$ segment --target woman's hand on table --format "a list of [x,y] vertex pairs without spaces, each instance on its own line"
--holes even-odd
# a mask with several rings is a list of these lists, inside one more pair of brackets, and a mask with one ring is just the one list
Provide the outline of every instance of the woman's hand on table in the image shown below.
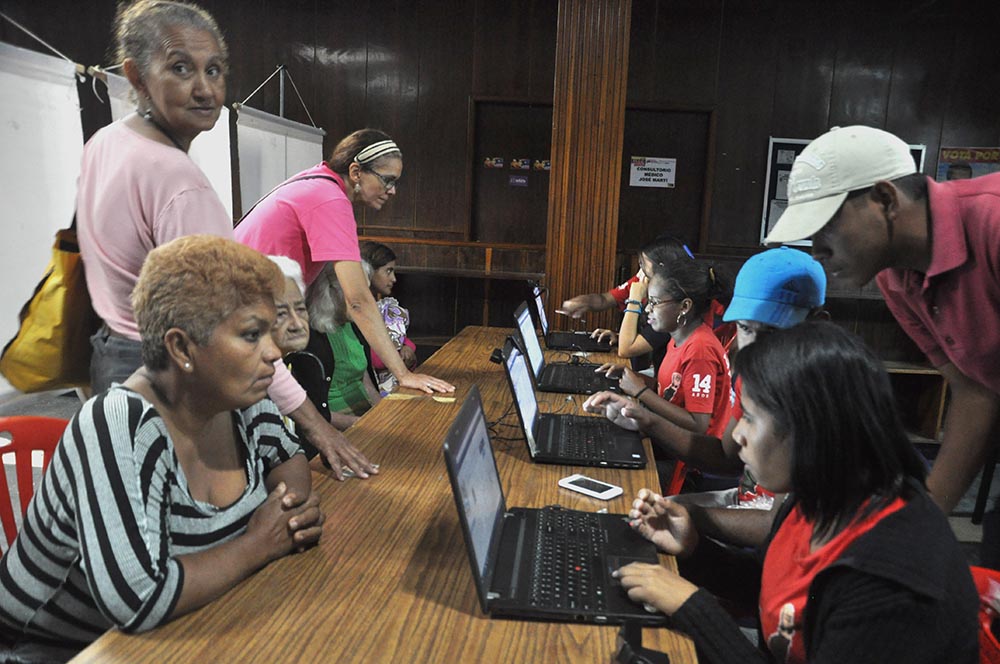
[[313,432],[309,432],[308,439],[317,449],[323,459],[324,464],[332,471],[337,480],[345,479],[345,470],[349,469],[353,475],[365,479],[371,474],[378,474],[378,468],[339,431],[329,421],[319,428],[319,437]]
[[592,332],[590,336],[600,342],[605,341],[610,345],[616,345],[618,341],[618,333],[610,329],[598,328]]
[[595,369],[595,373],[601,373],[610,378],[619,378],[624,370],[626,366],[610,362],[603,364]]
[[432,395],[435,392],[450,393],[455,391],[455,387],[449,383],[440,379],[424,374],[409,372],[398,379],[400,386],[419,390]]
[[[623,414],[624,410],[633,404],[632,400],[622,395],[607,391],[602,391],[592,395],[585,400],[581,407],[587,412],[602,415],[621,428],[633,431],[641,430],[640,424],[633,418],[628,417]],[[644,408],[637,409],[646,412]]]
[[313,493],[304,499],[288,492],[287,485],[281,481],[252,515],[247,526],[247,536],[258,542],[258,549],[265,557],[268,563],[296,550],[301,551],[317,542],[320,537],[324,518],[319,506],[319,498]]
[[643,487],[638,493],[629,513],[629,525],[641,535],[666,553],[681,558],[689,556],[698,547],[699,535],[686,508]]
[[318,541],[321,535],[325,517],[319,507],[318,497],[313,493],[303,497],[292,491],[287,491],[281,499],[281,506],[289,517],[288,526],[292,532],[296,547],[296,551],[301,552]]
[[619,580],[631,600],[643,603],[647,608],[651,607],[669,616],[674,614],[699,588],[672,571],[670,571],[660,565],[636,562],[625,566],[613,572],[613,576]]

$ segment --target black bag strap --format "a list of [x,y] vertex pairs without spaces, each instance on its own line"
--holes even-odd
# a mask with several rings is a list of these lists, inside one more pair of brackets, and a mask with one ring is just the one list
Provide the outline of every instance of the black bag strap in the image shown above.
[[[259,199],[250,209],[246,211],[238,221],[234,224],[234,228],[244,221],[257,205],[267,198],[277,190],[286,185],[296,182],[314,179],[322,179],[337,183],[336,179],[332,177],[324,175],[307,175],[300,177],[294,178],[281,183]],[[75,225],[75,216],[74,223]]]

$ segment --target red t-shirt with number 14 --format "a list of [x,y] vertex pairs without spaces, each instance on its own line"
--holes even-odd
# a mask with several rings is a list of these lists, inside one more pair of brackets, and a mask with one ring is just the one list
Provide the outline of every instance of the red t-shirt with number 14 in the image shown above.
[[678,348],[672,338],[668,343],[666,354],[657,372],[658,392],[663,398],[691,413],[711,415],[707,434],[721,439],[730,417],[730,402],[731,390],[728,358],[721,344],[707,324],[701,324]]

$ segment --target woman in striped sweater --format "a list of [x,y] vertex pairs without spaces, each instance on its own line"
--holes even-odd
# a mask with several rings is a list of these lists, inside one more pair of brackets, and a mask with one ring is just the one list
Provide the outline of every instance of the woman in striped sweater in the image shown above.
[[276,295],[284,287],[280,269],[258,253],[233,241],[207,236],[187,236],[153,250],[145,262],[132,298],[142,342],[143,366],[125,381],[88,401],[66,430],[15,542],[0,562],[0,661],[48,661],[65,659],[112,627],[139,633],[207,604],[273,560],[316,543],[321,533],[323,517],[311,488],[309,470],[295,438],[285,428],[277,408],[265,397],[280,353],[272,340]]

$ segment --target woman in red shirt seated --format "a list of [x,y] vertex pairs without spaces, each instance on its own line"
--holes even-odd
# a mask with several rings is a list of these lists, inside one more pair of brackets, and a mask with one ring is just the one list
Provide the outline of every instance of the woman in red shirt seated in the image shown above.
[[[686,430],[720,438],[730,419],[730,371],[725,350],[704,317],[714,301],[730,296],[730,284],[711,263],[684,258],[653,266],[645,308],[652,330],[669,335],[666,353],[653,379],[621,365],[606,364],[597,369],[611,376],[620,376],[619,384],[622,392],[647,409]],[[658,453],[658,470],[664,490],[668,495],[679,493],[685,477],[684,462],[674,461],[673,454],[661,458]],[[604,399],[604,392],[587,399],[587,404]]]
[[[965,559],[946,520],[925,490],[926,467],[908,440],[898,416],[889,380],[879,360],[853,335],[830,323],[808,323],[773,332],[740,352],[735,361],[736,374],[741,377],[743,414],[733,433],[743,460],[767,490],[791,493],[776,514],[773,528],[756,555],[729,550],[698,534],[685,508],[642,489],[630,515],[637,531],[680,560],[682,577],[656,565],[631,564],[615,572],[631,598],[672,616],[672,625],[693,637],[701,662],[944,662],[973,664],[978,661],[977,596]],[[713,596],[695,583],[712,586],[713,592],[759,611],[763,651],[752,645]]]

